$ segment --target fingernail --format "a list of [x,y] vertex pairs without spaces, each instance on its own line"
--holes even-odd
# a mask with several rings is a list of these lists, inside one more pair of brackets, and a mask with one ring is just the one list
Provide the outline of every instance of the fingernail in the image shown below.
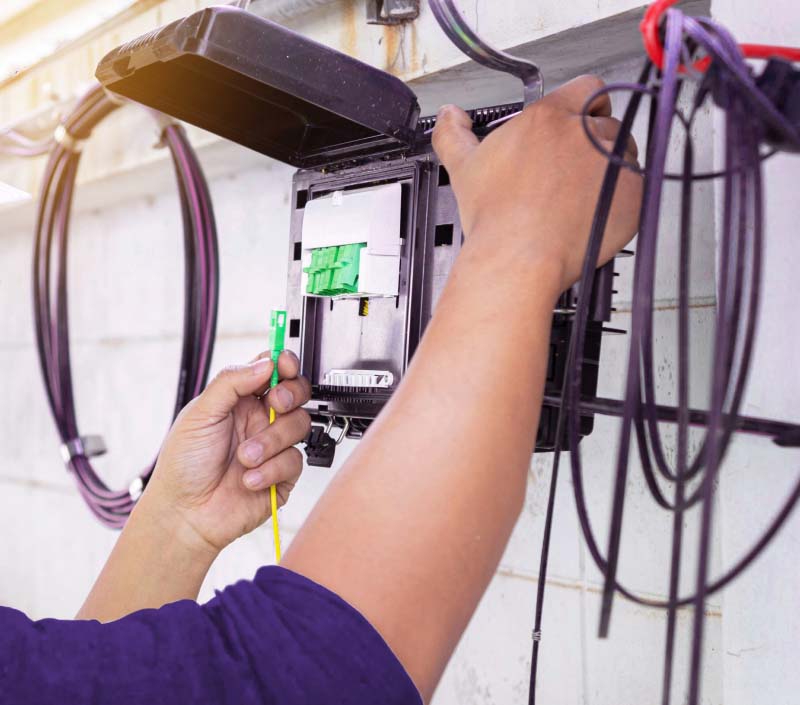
[[242,452],[245,459],[251,462],[257,462],[261,459],[263,452],[263,446],[257,442],[248,442],[242,447]]
[[269,372],[271,372],[273,364],[271,358],[263,358],[251,364],[250,368],[253,375],[257,376],[261,376]]
[[299,359],[297,355],[292,351],[287,349],[282,352],[283,355],[291,358],[298,362],[299,362]]
[[257,470],[253,470],[244,474],[243,479],[245,486],[251,489],[256,489],[260,487],[263,481],[263,476],[261,472]]
[[281,405],[284,409],[291,407],[294,399],[293,394],[287,389],[283,387],[277,387],[276,392],[276,396]]

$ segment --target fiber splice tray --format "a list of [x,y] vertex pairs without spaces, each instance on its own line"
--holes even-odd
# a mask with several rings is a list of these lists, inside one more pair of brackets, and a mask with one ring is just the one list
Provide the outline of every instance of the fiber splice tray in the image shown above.
[[[233,6],[206,9],[117,48],[102,60],[96,74],[107,89],[300,168],[293,181],[287,309],[290,323],[286,345],[300,356],[303,373],[312,381],[313,397],[307,409],[327,429],[315,428],[307,451],[311,464],[330,465],[336,445],[329,434],[334,425],[342,428],[341,436],[360,437],[402,379],[436,305],[464,239],[448,174],[433,154],[428,136],[436,118],[420,118],[416,95],[399,79]],[[584,353],[583,395],[595,395],[603,321],[610,320],[613,264],[600,271],[593,294],[593,312]],[[560,395],[576,293],[565,292],[554,314],[546,394]],[[544,407],[537,437],[539,451],[556,447],[556,407]],[[521,108],[517,104],[471,111],[476,135],[484,135],[490,122]],[[591,433],[593,418],[582,418],[581,434]],[[512,316],[514,311],[498,310],[498,316]]]

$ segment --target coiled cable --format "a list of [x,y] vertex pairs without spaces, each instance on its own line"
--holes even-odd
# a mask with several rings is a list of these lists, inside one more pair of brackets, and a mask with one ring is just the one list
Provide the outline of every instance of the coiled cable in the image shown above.
[[[56,132],[55,143],[45,170],[38,207],[33,254],[33,297],[37,350],[49,404],[61,441],[64,460],[89,508],[102,523],[113,528],[122,528],[152,472],[155,460],[124,490],[111,490],[92,467],[90,457],[103,451],[93,437],[83,436],[79,430],[74,399],[68,315],[67,263],[70,217],[82,144],[102,120],[121,105],[97,85],[81,98],[69,116],[64,119]],[[216,228],[210,195],[202,170],[182,127],[176,123],[169,122],[162,126],[161,139],[171,152],[176,175],[183,219],[185,289],[182,350],[173,417],[205,387],[214,346],[219,286],[219,270]]]

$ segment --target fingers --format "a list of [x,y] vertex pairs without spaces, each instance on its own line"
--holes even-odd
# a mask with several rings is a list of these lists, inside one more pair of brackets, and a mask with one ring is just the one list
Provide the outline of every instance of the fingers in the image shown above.
[[284,350],[279,357],[278,362],[278,370],[280,379],[288,379],[297,377],[300,372],[300,363],[299,359],[292,351]]
[[304,440],[310,431],[311,421],[308,413],[301,409],[295,409],[276,418],[275,422],[242,443],[237,449],[237,458],[244,468],[256,468],[282,453],[286,449]]
[[[598,139],[606,144],[610,143],[611,147],[608,151],[613,151],[614,144],[621,130],[621,122],[617,119],[606,117],[593,117],[588,119],[589,128]],[[625,150],[625,157],[628,162],[636,163],[638,159],[638,147],[632,135],[629,134]]]
[[[242,482],[247,489],[253,491],[262,491],[276,484],[280,489],[286,482],[293,486],[302,472],[303,464],[303,455],[297,448],[290,447],[255,468],[249,470],[242,475]],[[282,497],[285,502],[285,493],[281,492]]]
[[[590,96],[605,86],[604,81],[595,75],[582,75],[563,85],[542,100],[556,103],[565,110],[573,114],[578,115],[583,113],[587,101]],[[596,97],[588,107],[587,114],[598,117],[607,117],[611,115],[612,111],[610,96],[606,92]]]
[[432,141],[435,152],[451,176],[455,173],[479,144],[479,140],[472,131],[472,122],[466,112],[453,105],[446,105],[440,109],[433,133]]
[[273,363],[271,359],[263,358],[242,366],[232,366],[224,369],[213,379],[202,393],[195,401],[192,407],[211,419],[221,418],[230,413],[240,399],[251,396],[268,384],[273,370]]
[[[279,379],[289,379],[297,377],[300,371],[300,361],[292,351],[285,350],[279,355],[278,362]],[[262,388],[253,393],[257,396],[261,396],[266,392],[269,387],[269,380]],[[260,353],[256,360],[261,359],[271,358],[271,351],[265,351]]]
[[267,405],[279,414],[285,414],[303,405],[309,401],[311,397],[311,386],[308,380],[303,377],[297,377],[293,379],[286,379],[270,390],[266,398]]

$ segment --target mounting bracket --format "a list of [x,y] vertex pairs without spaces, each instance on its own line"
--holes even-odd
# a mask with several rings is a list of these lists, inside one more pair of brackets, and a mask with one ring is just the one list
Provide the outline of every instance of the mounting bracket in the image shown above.
[[394,25],[413,20],[419,16],[420,6],[420,0],[367,0],[367,21],[369,24],[388,25]]

